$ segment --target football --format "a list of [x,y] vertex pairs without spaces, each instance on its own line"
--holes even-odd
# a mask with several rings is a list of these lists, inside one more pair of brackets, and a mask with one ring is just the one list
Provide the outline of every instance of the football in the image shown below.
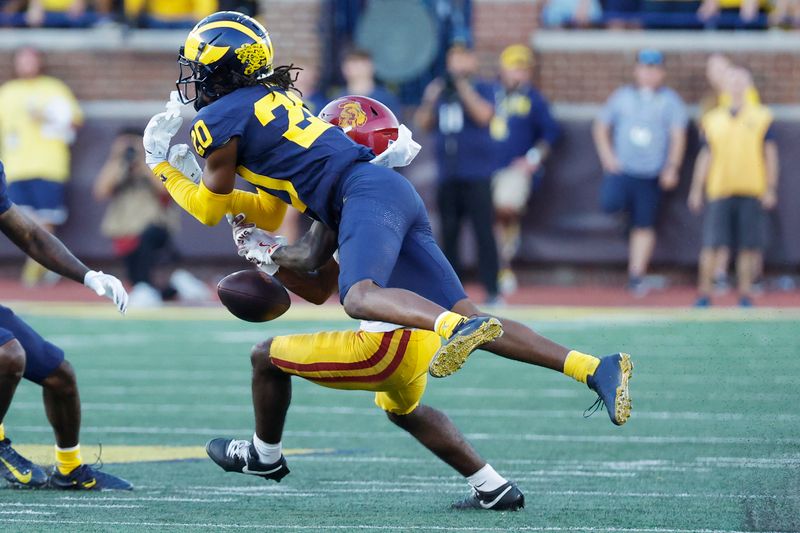
[[243,270],[228,275],[219,282],[217,288],[218,295],[221,301],[230,312],[239,319],[250,322],[264,322],[276,319],[286,312],[290,306],[289,294],[280,282],[273,277],[259,270]]

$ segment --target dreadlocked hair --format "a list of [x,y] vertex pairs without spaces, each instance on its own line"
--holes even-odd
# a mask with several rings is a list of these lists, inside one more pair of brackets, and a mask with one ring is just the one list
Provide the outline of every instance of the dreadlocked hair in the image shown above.
[[283,90],[287,91],[291,89],[297,92],[302,96],[302,92],[293,85],[298,80],[299,72],[303,69],[292,64],[275,67],[271,75],[263,79],[258,81],[258,83],[268,85],[273,85],[278,87]]

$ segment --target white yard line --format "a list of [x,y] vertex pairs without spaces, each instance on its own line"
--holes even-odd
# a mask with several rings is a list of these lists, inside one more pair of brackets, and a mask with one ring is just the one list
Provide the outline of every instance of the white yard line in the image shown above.
[[[193,413],[198,411],[224,413],[238,413],[249,412],[252,406],[248,403],[238,404],[196,404],[130,403],[104,402],[100,403],[86,402],[81,404],[83,411],[142,413]],[[634,418],[645,420],[676,420],[692,422],[726,421],[758,421],[769,420],[775,422],[800,422],[800,414],[774,413],[747,413],[725,412],[715,413],[692,411],[635,411]],[[449,415],[476,418],[500,419],[504,418],[543,419],[576,419],[579,413],[575,410],[539,409],[483,409],[451,408],[446,410]],[[328,416],[362,416],[383,418],[383,411],[375,407],[329,407],[314,405],[291,405],[291,412],[295,414],[316,414]],[[15,409],[24,410],[41,410],[41,402],[15,402]]]
[[[755,436],[751,437],[681,436],[622,436],[600,435],[528,434],[466,433],[466,438],[473,440],[504,441],[522,441],[541,442],[609,444],[637,444],[660,445],[683,444],[732,445],[800,445],[800,437],[786,437],[772,438]],[[252,433],[252,427],[246,428],[163,427],[147,426],[104,426],[100,427],[86,426],[81,429],[82,433],[95,434],[139,434],[213,436],[238,435],[247,435]],[[315,439],[334,438],[344,438],[357,440],[394,439],[403,434],[397,431],[350,432],[342,431],[295,431],[284,432],[287,438],[311,438]],[[50,426],[15,426],[14,430],[19,432],[52,433]]]
[[[254,524],[190,523],[127,521],[98,521],[92,520],[90,525],[117,526],[161,527],[167,530],[174,528],[246,529],[271,530],[326,531],[339,530],[350,531],[365,530],[388,531],[465,531],[496,532],[505,533],[509,531],[508,527],[431,526],[350,524],[344,525],[306,526],[300,526],[258,523]],[[744,531],[732,530],[704,529],[646,528],[593,527],[553,527],[513,526],[513,531],[547,532],[636,533],[748,533]],[[67,520],[7,519],[0,522],[17,523],[62,524],[88,525],[88,521]],[[761,532],[765,533],[779,533],[777,532]]]

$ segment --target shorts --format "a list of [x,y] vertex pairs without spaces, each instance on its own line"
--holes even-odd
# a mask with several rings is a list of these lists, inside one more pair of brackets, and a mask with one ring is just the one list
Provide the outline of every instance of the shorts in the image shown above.
[[408,414],[418,406],[426,387],[428,366],[440,345],[440,337],[435,333],[423,330],[398,329],[390,332],[376,333],[361,330],[317,333],[274,337],[270,350],[271,362],[285,372],[301,377],[323,386],[337,389],[375,391],[375,403],[383,410],[400,415]]
[[622,174],[610,174],[605,176],[601,191],[601,204],[604,211],[608,213],[625,212],[629,214],[631,226],[635,228],[652,228],[656,224],[661,195],[659,180],[655,177],[634,177]]
[[395,171],[367,163],[353,165],[351,172],[342,178],[344,182],[341,187],[342,202],[338,238],[340,268],[339,285],[341,302],[354,284],[367,279],[382,287],[407,289],[447,309],[466,297],[463,287],[457,275],[434,239],[424,203],[410,182]]
[[496,209],[507,210],[519,213],[523,212],[528,201],[531,190],[532,180],[530,176],[525,172],[512,166],[500,170],[493,175],[492,182],[492,198],[493,204]]
[[711,201],[707,205],[703,223],[703,246],[709,248],[725,247],[752,250],[760,250],[764,248],[766,218],[764,209],[759,199],[754,197],[735,196]]
[[56,370],[64,360],[64,354],[61,349],[45,340],[20,318],[14,314],[12,310],[0,305],[0,346],[14,339],[20,343],[25,352],[25,368],[23,377],[31,381],[39,384]]
[[37,178],[28,180],[10,182],[8,186],[8,193],[11,200],[21,208],[31,214],[40,222],[57,226],[63,224],[67,218],[67,210],[65,204],[65,183],[51,181]]

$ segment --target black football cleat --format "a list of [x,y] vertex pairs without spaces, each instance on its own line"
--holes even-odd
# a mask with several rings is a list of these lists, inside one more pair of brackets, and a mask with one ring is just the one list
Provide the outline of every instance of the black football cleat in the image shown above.
[[44,470],[16,452],[11,445],[11,440],[6,438],[0,441],[0,473],[5,480],[14,488],[39,488],[44,486],[47,482],[47,475]]
[[516,511],[524,508],[524,495],[518,488],[514,482],[509,481],[493,491],[483,491],[473,488],[472,494],[461,501],[454,503],[451,507],[458,510],[473,510]]
[[103,472],[88,465],[83,464],[66,475],[61,473],[55,466],[49,480],[49,484],[50,488],[61,490],[89,490],[96,491],[119,490],[133,490],[133,485],[129,482],[116,476]]
[[224,470],[228,472],[234,472],[257,476],[267,479],[271,479],[277,482],[290,473],[284,456],[282,454],[279,460],[271,464],[261,463],[252,441],[218,438],[207,442],[206,451],[210,458]]

